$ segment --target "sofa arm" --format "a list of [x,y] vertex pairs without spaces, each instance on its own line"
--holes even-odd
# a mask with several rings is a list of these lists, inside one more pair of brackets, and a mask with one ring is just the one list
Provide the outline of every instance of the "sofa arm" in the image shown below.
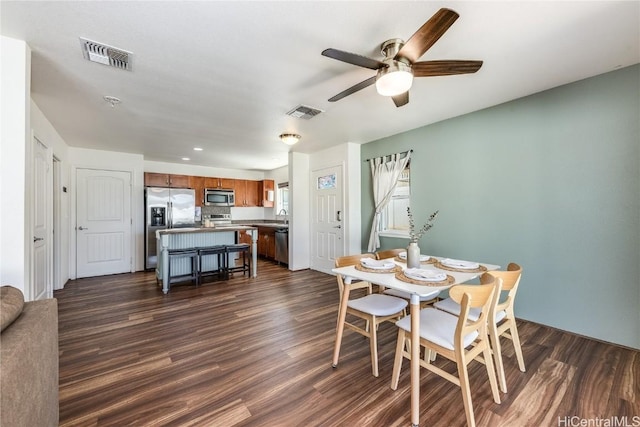
[[59,417],[58,317],[57,300],[49,299],[25,303],[23,311],[17,319],[0,334],[0,359],[2,367],[0,371],[0,426],[40,426],[45,427],[58,425]]

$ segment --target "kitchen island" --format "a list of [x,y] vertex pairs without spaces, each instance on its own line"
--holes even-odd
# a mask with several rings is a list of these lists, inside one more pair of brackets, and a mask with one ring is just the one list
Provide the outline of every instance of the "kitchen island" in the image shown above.
[[[256,227],[240,225],[231,225],[222,227],[208,228],[177,228],[160,230],[156,231],[158,261],[156,271],[156,276],[162,283],[162,289],[165,294],[169,292],[169,249],[201,248],[233,244],[240,241],[240,235],[245,234],[251,237],[252,277],[257,277],[257,243],[258,233]],[[172,270],[177,274],[187,274],[191,266],[185,263],[172,264]]]

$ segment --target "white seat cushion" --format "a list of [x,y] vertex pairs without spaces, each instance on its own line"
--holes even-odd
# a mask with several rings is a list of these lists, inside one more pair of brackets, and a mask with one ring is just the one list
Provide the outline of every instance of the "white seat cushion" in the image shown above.
[[[454,350],[454,336],[458,319],[459,318],[443,311],[431,308],[427,308],[420,311],[420,337],[447,349]],[[396,325],[409,333],[411,330],[411,319],[409,315],[395,323]],[[466,336],[463,341],[465,348],[471,344],[477,338],[478,333],[474,331]]]
[[[412,294],[400,290],[392,289],[385,289],[384,294],[390,295],[402,298],[409,300]],[[439,295],[440,291],[436,290],[425,296],[420,296],[419,301],[429,301],[433,299]]]
[[387,295],[377,294],[371,294],[360,298],[349,300],[347,304],[350,308],[377,316],[389,316],[400,312],[407,307],[408,303],[406,300]]
[[[435,303],[434,306],[438,309],[445,311],[456,316],[460,314],[461,309],[460,305],[451,298],[446,299],[442,300]],[[468,318],[472,321],[477,321],[480,315],[481,311],[479,308],[470,308]],[[495,322],[498,323],[506,317],[506,312],[503,310],[497,312],[495,318]]]

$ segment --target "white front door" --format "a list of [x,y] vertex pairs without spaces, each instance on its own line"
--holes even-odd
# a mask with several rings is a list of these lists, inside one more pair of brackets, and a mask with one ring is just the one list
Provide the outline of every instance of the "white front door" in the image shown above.
[[311,180],[312,192],[312,202],[311,211],[312,215],[311,228],[311,268],[323,272],[330,273],[335,266],[335,259],[344,255],[344,224],[342,220],[345,216],[343,210],[343,187],[344,189],[342,166],[340,165],[313,171]]
[[32,220],[33,228],[31,284],[28,297],[29,300],[38,300],[53,297],[52,264],[51,260],[52,248],[52,192],[53,188],[51,167],[52,157],[47,147],[34,137],[32,144],[33,148],[32,157]]
[[129,172],[86,169],[77,169],[76,176],[77,189],[76,198],[76,204],[77,278],[88,277],[128,272],[132,271],[131,249],[132,245],[131,192],[131,176]]

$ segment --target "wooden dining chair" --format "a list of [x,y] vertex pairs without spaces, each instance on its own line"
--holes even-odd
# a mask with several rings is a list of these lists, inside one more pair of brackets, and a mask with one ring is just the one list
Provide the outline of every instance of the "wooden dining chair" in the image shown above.
[[[501,403],[491,355],[487,328],[487,318],[494,309],[502,280],[494,278],[490,282],[482,285],[457,285],[452,287],[449,292],[452,299],[461,305],[461,312],[459,317],[431,307],[420,310],[420,345],[425,347],[425,357],[419,361],[420,366],[435,373],[460,387],[468,426],[474,427],[475,423],[467,365],[473,360],[483,358],[495,403]],[[397,389],[403,357],[410,360],[411,330],[411,319],[409,315],[397,322],[399,329],[391,386],[393,390]],[[432,351],[456,363],[458,372],[458,377],[430,363]],[[476,321],[470,319],[469,313],[474,308],[481,310]]]
[[[370,342],[370,347],[372,370],[373,375],[378,378],[377,332],[377,328],[380,323],[391,320],[396,320],[405,315],[405,311],[408,304],[405,300],[388,295],[371,293],[371,285],[369,284],[367,296],[347,300],[347,315],[352,315],[365,321],[365,326],[361,327],[354,323],[349,322],[345,319],[343,324],[338,323],[336,331],[341,335],[346,327],[368,338]],[[363,254],[340,257],[336,259],[335,266],[339,268],[358,264],[362,258],[375,258],[374,254]],[[353,283],[350,279],[338,274],[337,279],[340,294],[341,304],[345,287],[348,287],[349,291],[359,288],[367,288],[365,282]]]
[[[491,271],[483,274],[480,279],[481,284],[491,281],[491,277],[502,278],[502,290],[508,294],[503,301],[499,294],[493,322],[489,322],[489,335],[500,386],[503,393],[507,393],[507,388],[501,349],[500,336],[511,339],[514,348],[520,371],[525,373],[525,365],[523,356],[514,313],[514,303],[521,276],[522,269],[517,263],[510,263],[505,271]],[[434,303],[435,307],[457,316],[460,312],[460,305],[450,298]],[[478,310],[472,309],[469,315],[471,319],[477,318]]]
[[[378,260],[396,257],[399,253],[406,252],[406,249],[400,248],[392,249],[379,251],[375,253],[376,257]],[[436,302],[440,291],[435,291],[427,295],[419,296],[421,308],[424,308]],[[381,292],[387,295],[395,296],[410,301],[411,294],[400,290],[392,289],[385,289]]]

